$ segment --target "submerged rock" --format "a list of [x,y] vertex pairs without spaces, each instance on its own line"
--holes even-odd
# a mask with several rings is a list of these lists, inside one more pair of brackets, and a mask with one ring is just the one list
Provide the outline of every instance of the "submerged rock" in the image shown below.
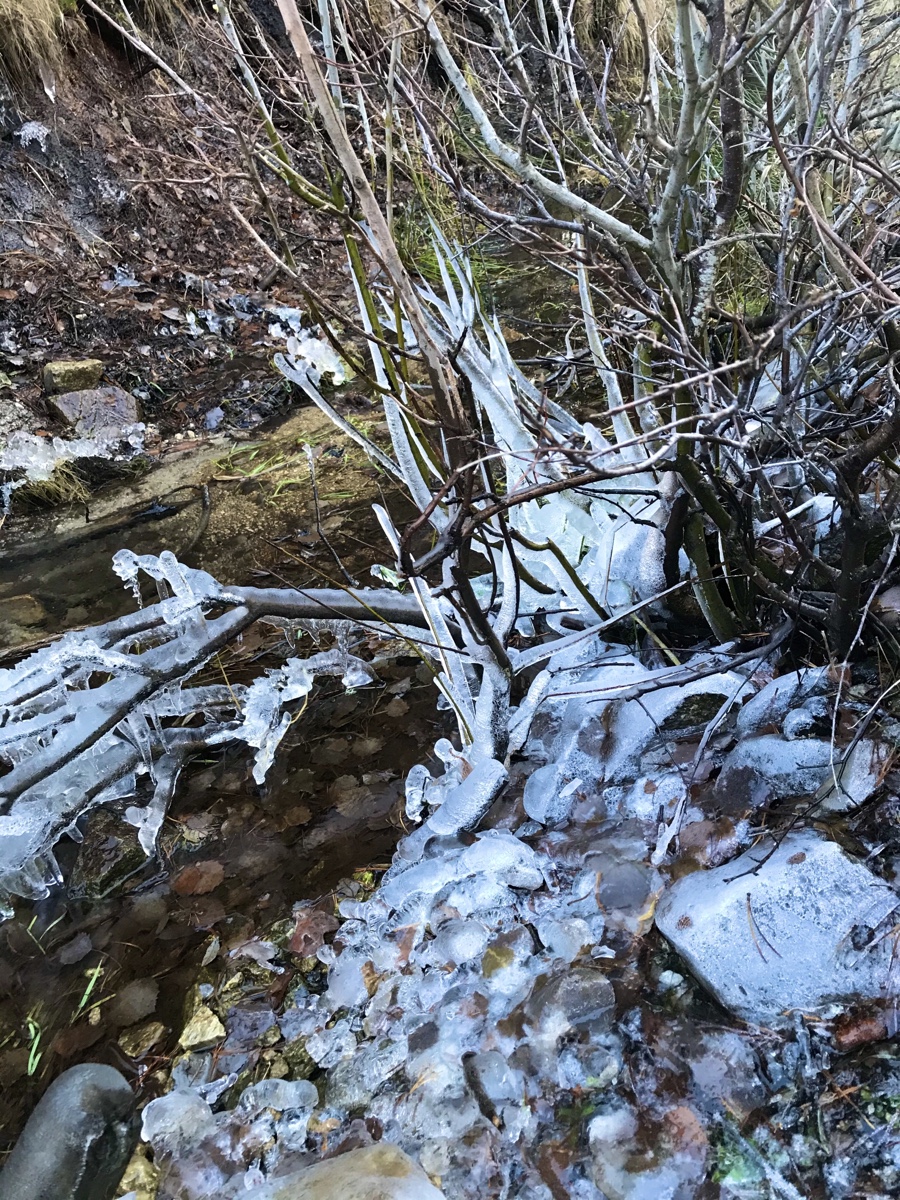
[[186,1050],[197,1050],[211,1047],[224,1038],[226,1031],[222,1023],[207,1005],[200,1005],[196,1009],[179,1036],[179,1044]]
[[116,437],[127,427],[136,424],[140,419],[138,403],[134,396],[115,385],[104,387],[68,391],[50,398],[50,405],[61,418],[69,424],[79,437]]
[[137,1138],[133,1092],[124,1077],[112,1067],[99,1064],[83,1064],[67,1070],[55,1080],[35,1108],[0,1175],[0,1195],[5,1200],[109,1200],[113,1196]]
[[810,830],[788,834],[773,852],[771,843],[763,843],[724,866],[691,874],[674,885],[660,902],[655,919],[660,930],[719,1001],[747,1022],[775,1026],[790,1025],[793,1012],[830,1014],[847,1006],[895,994],[900,980],[900,963],[896,965],[892,938],[880,928],[897,908],[898,898],[893,889],[833,843]]
[[396,1146],[386,1143],[354,1149],[335,1158],[321,1161],[296,1173],[239,1193],[242,1200],[443,1200],[443,1193],[434,1186],[417,1163]]
[[69,895],[76,899],[95,899],[110,895],[135,873],[145,868],[148,860],[138,841],[138,831],[111,809],[99,808],[91,811],[83,822],[84,838],[69,879]]

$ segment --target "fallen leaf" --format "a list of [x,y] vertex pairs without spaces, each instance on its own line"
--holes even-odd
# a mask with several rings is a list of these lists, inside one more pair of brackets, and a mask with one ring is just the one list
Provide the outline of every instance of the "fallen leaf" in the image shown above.
[[70,1057],[94,1045],[103,1034],[104,1030],[102,1025],[91,1026],[88,1022],[83,1022],[58,1032],[51,1045],[51,1049],[65,1059]]
[[406,714],[409,710],[409,705],[399,697],[395,697],[384,709],[384,713],[391,718],[398,718]]
[[93,948],[92,940],[87,933],[81,932],[59,950],[58,956],[59,962],[64,965],[69,965],[79,962],[89,954]]
[[356,757],[370,757],[380,752],[384,745],[383,739],[374,736],[360,737],[352,742],[351,751]]
[[12,289],[0,289],[0,299],[7,301],[12,301],[16,300],[18,296],[18,292]]
[[339,929],[339,922],[333,915],[320,909],[297,906],[294,911],[295,923],[288,945],[291,952],[305,958],[313,956],[325,943],[325,935]]
[[880,1014],[873,1013],[865,1014],[845,1014],[838,1018],[833,1029],[834,1043],[839,1052],[844,1053],[864,1045],[886,1039],[889,1035],[884,1019]]
[[205,860],[188,865],[177,875],[172,884],[172,890],[181,896],[206,894],[212,891],[222,883],[225,873],[223,864],[214,860]]

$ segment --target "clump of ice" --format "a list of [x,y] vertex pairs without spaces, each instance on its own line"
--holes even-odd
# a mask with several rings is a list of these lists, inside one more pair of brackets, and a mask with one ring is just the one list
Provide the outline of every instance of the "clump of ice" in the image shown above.
[[270,337],[284,339],[288,356],[296,363],[302,363],[308,371],[313,384],[318,387],[322,376],[329,375],[333,385],[338,386],[350,378],[350,370],[331,345],[309,333],[302,323],[304,314],[298,309],[286,306],[272,306],[266,310],[278,319],[268,327]]
[[143,423],[124,428],[117,437],[83,438],[67,440],[59,437],[47,438],[20,431],[13,434],[0,452],[0,471],[21,472],[30,481],[47,481],[59,465],[84,458],[128,458],[143,448]]
[[51,135],[51,130],[38,121],[27,121],[13,134],[24,148],[35,143],[42,152],[46,152],[48,140]]

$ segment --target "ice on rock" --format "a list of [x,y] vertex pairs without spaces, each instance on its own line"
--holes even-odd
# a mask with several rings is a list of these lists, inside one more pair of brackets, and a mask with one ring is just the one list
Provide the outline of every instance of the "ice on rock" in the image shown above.
[[320,1067],[327,1068],[336,1066],[341,1060],[349,1057],[356,1049],[357,1041],[347,1018],[336,1022],[333,1027],[321,1029],[307,1038],[305,1047],[308,1053]]
[[338,1063],[329,1074],[325,1092],[325,1104],[333,1109],[359,1113],[370,1103],[374,1095],[384,1082],[402,1070],[406,1062],[408,1053],[408,1043],[405,1035],[396,1038],[386,1037],[362,1046],[351,1056]]
[[478,840],[461,853],[460,863],[464,874],[490,873],[493,878],[498,879],[512,887],[532,890],[541,886],[545,880],[535,852],[512,834],[501,830],[488,830],[477,835]]
[[897,994],[900,975],[891,937],[878,930],[893,921],[899,898],[892,888],[830,841],[811,831],[789,833],[776,848],[764,842],[724,866],[692,874],[676,882],[658,903],[656,925],[689,965],[690,969],[723,1005],[747,1022],[775,1026],[791,1024],[793,1012],[829,1014],[844,1007]]
[[452,964],[460,965],[477,960],[485,950],[489,939],[488,929],[482,923],[474,919],[453,918],[440,925],[436,935],[428,950],[428,959],[436,965]]
[[[598,940],[596,931],[582,917],[571,917],[566,919],[546,918],[538,922],[536,927],[539,938],[550,954],[568,964],[572,962],[585,947],[591,946]],[[603,926],[603,917],[599,920],[601,933]]]
[[573,795],[558,764],[554,762],[536,768],[529,776],[526,782],[523,797],[523,806],[529,818],[544,825],[554,826],[566,819],[572,806]]
[[208,1103],[202,1099],[192,1089],[177,1089],[160,1098],[152,1101],[144,1108],[142,1116],[142,1138],[151,1145],[156,1155],[164,1159],[183,1158],[189,1156],[216,1133],[215,1117]]
[[779,676],[766,685],[741,708],[736,721],[736,732],[741,741],[771,725],[781,727],[790,710],[797,708],[810,698],[822,696],[834,686],[829,669],[824,667],[803,670]]
[[552,976],[539,979],[526,1004],[526,1015],[537,1036],[546,1041],[555,1041],[572,1030],[589,1027],[598,1034],[609,1030],[615,1013],[615,997],[611,983],[598,968],[576,967]]
[[525,1091],[522,1072],[510,1066],[505,1056],[496,1051],[487,1051],[466,1056],[463,1061],[467,1077],[480,1099],[486,1100],[493,1111],[490,1115],[500,1116],[505,1107],[511,1105],[517,1106],[523,1103]]
[[282,1113],[300,1111],[312,1111],[319,1102],[318,1092],[314,1085],[306,1080],[292,1081],[276,1079],[268,1079],[251,1085],[243,1091],[237,1106],[237,1114],[244,1119],[251,1119],[268,1109]]
[[819,793],[824,807],[837,810],[855,807],[864,802],[878,785],[887,753],[886,747],[867,739],[860,741],[843,764],[841,750],[827,741],[816,738],[786,739],[776,734],[763,734],[741,740],[725,759],[716,787],[716,792],[733,812],[745,807],[759,807],[770,802]]

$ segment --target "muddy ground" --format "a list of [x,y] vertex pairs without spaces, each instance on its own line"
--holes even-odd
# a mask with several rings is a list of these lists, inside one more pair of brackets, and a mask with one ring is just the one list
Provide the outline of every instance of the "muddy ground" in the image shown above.
[[[273,263],[231,212],[231,203],[270,240],[275,240],[241,145],[256,146],[261,128],[234,73],[224,36],[216,23],[200,14],[156,33],[152,41],[188,84],[210,100],[202,107],[97,22],[90,25],[76,15],[66,19],[66,50],[49,95],[38,78],[11,88],[0,83],[0,434],[20,426],[63,433],[44,398],[39,380],[43,364],[52,359],[98,357],[105,363],[107,378],[139,396],[145,420],[166,435],[200,424],[209,410],[221,405],[236,425],[252,425],[284,404],[284,389],[272,380],[266,345],[267,306],[303,304],[300,289],[273,273]],[[348,287],[344,252],[334,229],[271,177],[263,181],[277,219],[306,282],[325,303],[346,304]],[[251,6],[266,23],[278,19],[272,0],[256,0]],[[315,157],[301,152],[298,162],[316,173]]]

